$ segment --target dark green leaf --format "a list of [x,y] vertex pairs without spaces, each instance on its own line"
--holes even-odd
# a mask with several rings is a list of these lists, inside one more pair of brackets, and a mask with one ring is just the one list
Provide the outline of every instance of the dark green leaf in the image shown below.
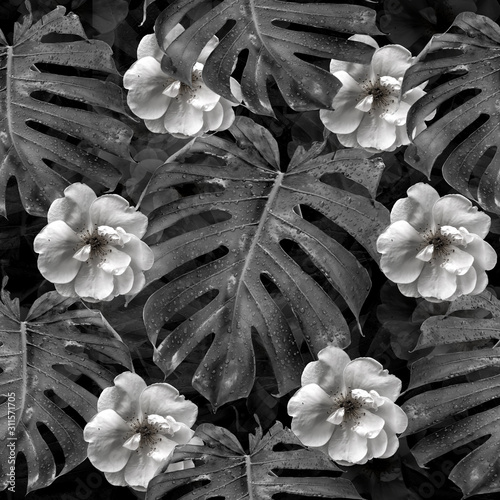
[[[128,157],[128,146],[132,133],[128,127],[115,119],[95,111],[91,107],[98,107],[125,114],[120,89],[116,85],[87,76],[72,75],[67,68],[111,74],[116,72],[110,47],[104,42],[87,39],[77,16],[73,14],[64,15],[65,9],[60,6],[32,26],[27,17],[23,25],[16,25],[13,46],[7,45],[0,39],[0,214],[6,215],[4,191],[10,178],[15,176],[25,209],[32,215],[44,216],[51,202],[61,196],[72,175],[79,173],[108,188],[114,188],[121,175],[113,165],[90,151],[90,147],[124,158]],[[48,165],[47,161],[65,168],[68,173],[64,176]]]
[[[239,117],[232,131],[239,144],[217,138],[197,139],[185,155],[186,163],[168,163],[158,168],[150,182],[149,194],[194,184],[198,193],[185,196],[156,209],[151,215],[148,236],[164,239],[152,246],[156,262],[146,276],[149,282],[172,273],[178,274],[149,298],[144,310],[144,318],[151,341],[156,347],[155,362],[169,375],[201,340],[213,333],[216,337],[194,377],[194,386],[215,406],[249,395],[256,374],[252,336],[256,333],[268,355],[278,382],[280,396],[297,387],[304,364],[299,349],[302,340],[294,337],[294,332],[276,297],[265,289],[266,280],[272,281],[293,311],[309,349],[315,355],[328,344],[344,347],[349,344],[349,329],[342,313],[332,298],[283,248],[284,241],[294,241],[315,266],[322,279],[341,295],[356,318],[371,286],[368,273],[345,247],[321,229],[301,216],[300,207],[310,207],[354,237],[364,246],[374,259],[379,259],[374,245],[377,237],[388,222],[388,211],[372,199],[322,181],[329,174],[339,174],[364,184],[366,192],[374,192],[384,164],[359,150],[342,151],[321,156],[322,145],[315,145],[306,153],[300,146],[292,159],[287,174],[277,171],[277,151],[269,134],[249,119]],[[158,336],[163,325],[210,291],[217,295],[169,333],[158,347]],[[225,255],[209,262],[195,260],[212,251],[225,251]],[[197,228],[189,227],[193,217],[202,222]],[[211,217],[214,210],[224,214],[224,220]],[[186,162],[200,156],[202,164]],[[184,269],[189,262],[194,268]]]
[[[201,425],[196,431],[196,435],[204,441],[205,446],[185,446],[175,455],[176,459],[193,459],[196,464],[195,468],[174,472],[166,473],[155,478],[150,482],[147,494],[147,500],[154,500],[171,496],[177,488],[193,485],[193,490],[175,499],[180,500],[194,500],[254,498],[261,500],[272,500],[274,494],[292,494],[298,497],[361,499],[351,482],[345,479],[332,477],[332,473],[341,471],[326,455],[318,451],[304,448],[290,430],[283,428],[281,423],[277,422],[263,438],[259,428],[256,435],[250,435],[250,450],[247,455],[232,434],[225,429],[208,424]],[[303,471],[311,471],[310,476],[305,476]]]
[[[303,3],[280,0],[225,0],[195,22],[168,47],[162,62],[162,68],[172,76],[190,85],[193,66],[206,43],[224,27],[231,26],[206,62],[203,73],[203,79],[210,88],[227,99],[234,100],[230,88],[230,77],[240,54],[248,50],[248,55],[240,82],[244,101],[253,112],[273,116],[272,104],[267,91],[267,82],[274,80],[288,105],[293,109],[300,111],[322,108],[331,108],[333,98],[341,83],[327,71],[311,59],[337,59],[361,63],[369,63],[373,51],[370,47],[338,37],[338,33],[376,35],[381,34],[375,25],[375,11],[361,6],[323,3]],[[166,34],[189,13],[202,5],[205,0],[176,0],[166,8],[156,22],[156,33],[160,47]]]
[[[478,296],[458,298],[459,304],[451,303],[447,315],[462,310],[472,311],[482,307],[490,311],[494,319],[446,316],[431,317],[423,323],[421,336],[416,349],[434,347],[438,349],[413,364],[409,389],[413,389],[433,383],[452,380],[460,376],[465,378],[452,385],[447,384],[443,387],[426,391],[413,397],[402,406],[409,418],[409,425],[406,434],[412,434],[436,425],[449,424],[423,438],[412,450],[420,467],[444,454],[480,438],[489,437],[486,441],[460,461],[451,472],[450,477],[462,490],[464,497],[500,491],[498,471],[500,464],[498,449],[500,441],[500,414],[498,405],[491,409],[491,401],[500,399],[500,349],[496,343],[500,336],[500,302],[487,291]],[[459,421],[450,424],[450,416]],[[479,409],[475,408],[484,404],[490,405]],[[465,412],[473,410],[469,417]]]
[[487,210],[500,213],[500,189],[498,180],[500,175],[500,88],[499,84],[500,66],[500,29],[496,23],[486,17],[467,12],[459,15],[453,25],[460,33],[451,32],[434,36],[427,48],[426,59],[410,68],[405,76],[403,92],[434,77],[445,76],[416,103],[409,112],[408,131],[412,130],[440,105],[446,106],[442,116],[419,135],[407,150],[405,156],[406,161],[429,177],[433,166],[439,161],[444,160],[442,171],[444,179],[454,188],[467,197],[475,200]]
[[[9,449],[5,444],[15,441],[15,452],[24,454],[28,467],[28,491],[48,486],[57,477],[69,471],[85,459],[87,446],[83,439],[82,428],[74,419],[70,410],[77,412],[85,421],[89,421],[97,411],[97,397],[79,382],[77,376],[84,375],[101,389],[111,385],[115,374],[105,365],[116,364],[132,369],[128,350],[114,330],[106,322],[100,312],[83,308],[68,310],[77,300],[62,297],[55,292],[46,293],[34,303],[25,320],[21,320],[18,300],[11,301],[8,293],[3,290],[0,305],[0,336],[2,348],[0,359],[0,392],[2,396],[0,407],[0,447],[1,489],[7,486]],[[43,424],[51,431],[64,455],[64,468],[56,475],[56,463],[53,455],[37,424]]]

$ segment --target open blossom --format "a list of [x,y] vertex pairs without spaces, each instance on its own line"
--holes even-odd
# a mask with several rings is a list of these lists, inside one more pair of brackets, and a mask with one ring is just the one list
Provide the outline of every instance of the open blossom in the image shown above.
[[[139,117],[143,119],[147,128],[156,133],[169,133],[179,137],[190,137],[199,136],[209,131],[219,131],[228,129],[236,118],[232,108],[235,104],[215,93],[207,87],[202,78],[203,68],[206,60],[218,43],[218,39],[214,36],[201,52],[193,69],[191,87],[166,75],[161,68],[163,53],[157,43],[155,35],[151,34],[144,37],[139,44],[137,52],[138,59],[124,75],[124,87],[129,90],[127,100],[130,109]],[[179,24],[166,36],[164,46],[169,46],[185,29]],[[232,77],[230,82],[232,94],[240,96],[239,84]]]
[[94,302],[103,300],[108,301],[119,295],[129,295],[138,293],[145,285],[144,270],[150,269],[154,260],[152,250],[141,240],[147,229],[147,217],[130,206],[124,198],[115,194],[104,195],[98,198],[90,187],[81,183],[75,183],[65,189],[63,198],[56,199],[51,205],[48,212],[48,223],[36,237],[34,241],[34,250],[39,254],[38,265],[40,272],[46,279],[55,284],[56,289],[62,296],[77,297]]
[[410,297],[422,297],[431,301],[453,300],[462,295],[473,295],[484,291],[488,281],[485,271],[490,270],[495,266],[497,259],[495,251],[484,239],[490,229],[490,217],[473,206],[469,200],[461,195],[453,194],[440,198],[435,189],[423,183],[418,183],[407,190],[408,197],[397,201],[391,212],[391,224],[377,239],[377,249],[382,255],[380,265],[381,269],[390,280],[396,283],[403,294]]
[[164,468],[168,466],[167,471],[193,467],[192,461],[169,464],[176,446],[186,444],[202,444],[191,428],[196,421],[198,409],[195,404],[186,400],[172,385],[165,383],[158,383],[147,386],[142,378],[130,372],[125,372],[115,378],[114,386],[104,390],[98,400],[98,412],[84,429],[84,438],[88,443],[88,458],[95,467],[104,472],[107,479],[111,484],[119,486],[129,486],[139,491],[145,491],[150,480]]
[[399,442],[396,434],[404,431],[408,425],[407,416],[400,407],[394,404],[400,393],[401,387],[400,380],[383,369],[382,365],[371,358],[360,358],[350,361],[349,356],[342,350],[333,346],[328,346],[319,352],[317,361],[309,363],[304,370],[301,381],[302,386],[290,400],[288,406],[288,414],[293,417],[291,426],[292,430],[304,445],[319,449],[329,455],[331,459],[342,465],[363,464],[373,458],[386,458],[392,456],[398,448]]
[[[414,64],[415,59],[407,49],[398,45],[388,45],[380,48],[374,39],[365,35],[356,35],[348,39],[370,45],[376,49],[369,65],[332,60],[330,64],[330,71],[342,84],[332,103],[334,110],[320,110],[320,117],[325,127],[336,134],[341,144],[347,147],[362,148],[372,151],[394,151],[397,147],[411,143],[406,128],[407,114],[412,104],[425,95],[424,89],[425,83],[401,95],[403,77],[407,69]],[[427,127],[423,122],[413,131],[414,137]],[[432,118],[432,114],[427,119]]]

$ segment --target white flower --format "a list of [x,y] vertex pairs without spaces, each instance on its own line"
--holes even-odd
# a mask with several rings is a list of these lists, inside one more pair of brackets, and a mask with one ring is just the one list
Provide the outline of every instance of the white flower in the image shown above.
[[433,187],[419,182],[407,191],[409,197],[397,201],[391,212],[391,224],[377,239],[377,249],[382,255],[380,265],[381,269],[390,280],[396,283],[403,294],[412,297],[422,297],[431,301],[453,300],[462,295],[473,295],[482,292],[486,287],[488,280],[485,270],[490,270],[496,265],[497,257],[493,248],[483,240],[488,233],[490,226],[490,217],[473,206],[467,198],[457,194],[448,195],[441,198]]
[[[148,388],[142,378],[130,372],[125,372],[115,378],[113,387],[104,390],[98,400],[98,413],[84,428],[84,438],[88,443],[88,458],[95,467],[104,472],[107,479],[112,485],[129,486],[139,491],[145,491],[150,480],[170,463],[175,446],[182,444],[203,444],[198,438],[193,438],[194,432],[191,428],[196,421],[198,409],[195,404],[187,400],[172,386],[166,383],[151,384]],[[193,467],[192,460],[169,465],[167,470],[176,470]]]
[[147,229],[147,217],[129,206],[128,202],[120,196],[112,194],[97,198],[92,189],[84,184],[76,183],[65,189],[63,198],[56,199],[51,205],[48,212],[48,223],[36,237],[34,241],[34,251],[39,253],[38,266],[41,273],[46,279],[55,284],[56,289],[62,296],[77,297],[94,302],[103,300],[108,301],[119,295],[129,295],[138,293],[145,286],[144,270],[150,269],[154,260],[152,250],[141,240]]
[[[408,50],[399,45],[388,45],[380,48],[374,39],[365,35],[356,35],[348,39],[370,45],[376,49],[373,55],[370,65],[365,65],[334,60],[330,64],[330,71],[342,84],[332,103],[334,110],[320,110],[320,117],[325,127],[336,134],[341,144],[347,147],[362,148],[372,151],[394,151],[397,147],[411,143],[406,128],[407,115],[411,106],[426,93],[423,90],[425,83],[400,95],[403,77],[407,69],[413,64],[415,59]],[[422,122],[413,133],[415,137],[427,126]],[[427,120],[434,116],[428,115]]]
[[394,404],[400,393],[401,383],[397,377],[388,374],[378,362],[371,358],[360,358],[350,361],[349,357],[343,350],[329,345],[318,353],[318,361],[309,363],[302,374],[301,387],[290,400],[288,406],[288,414],[293,417],[291,427],[293,431],[304,445],[322,450],[333,460],[342,465],[363,464],[373,458],[386,458],[392,456],[400,446],[396,434],[405,431],[408,422],[406,415],[400,407]]
[[[178,137],[190,137],[199,136],[209,131],[219,131],[228,129],[236,118],[232,108],[235,104],[215,93],[206,86],[202,78],[203,67],[207,58],[218,44],[218,39],[214,36],[201,52],[193,69],[191,87],[169,77],[161,70],[161,61],[163,53],[157,43],[155,34],[144,36],[138,47],[137,54],[138,59],[124,75],[124,87],[129,90],[127,100],[129,107],[136,115],[144,120],[147,128],[156,133],[169,133]],[[179,23],[165,38],[166,47],[185,30]],[[239,84],[231,78],[230,85],[234,95],[240,96]]]

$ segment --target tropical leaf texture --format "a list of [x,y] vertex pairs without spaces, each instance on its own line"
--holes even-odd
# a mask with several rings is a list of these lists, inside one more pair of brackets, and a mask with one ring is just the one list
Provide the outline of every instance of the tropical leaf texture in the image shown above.
[[[6,445],[14,438],[16,452],[25,455],[28,469],[28,491],[48,486],[57,477],[69,471],[83,461],[87,455],[81,425],[74,417],[76,411],[87,423],[97,411],[97,397],[78,382],[78,376],[84,375],[101,389],[112,385],[115,374],[110,369],[111,364],[132,368],[128,349],[98,311],[83,309],[67,309],[77,301],[62,297],[54,291],[41,296],[33,305],[22,321],[18,300],[10,300],[9,294],[3,290],[0,305],[0,336],[2,347],[0,362],[0,433],[1,438],[0,460],[1,480],[0,489],[5,489],[7,480],[9,449]],[[40,424],[49,430],[64,455],[64,467],[56,473],[56,460],[50,447],[46,429],[41,431]],[[15,431],[7,426],[15,423]],[[6,397],[13,394],[14,401]]]
[[[498,449],[500,445],[500,409],[494,401],[500,399],[500,349],[498,345],[500,338],[500,301],[487,291],[478,296],[463,296],[451,303],[445,316],[433,316],[423,323],[422,330],[416,349],[435,348],[435,350],[413,364],[409,389],[426,387],[426,391],[410,399],[402,406],[409,418],[409,426],[405,434],[412,434],[440,424],[441,428],[419,441],[412,451],[421,467],[437,457],[482,438],[488,438],[478,447],[471,445],[472,451],[456,464],[449,476],[461,489],[465,498],[475,495],[499,492],[500,486]],[[428,384],[447,381],[447,385],[441,388],[429,390]],[[491,317],[482,319],[472,312],[484,311],[490,312]],[[457,377],[465,377],[449,385]],[[459,421],[450,423],[450,416]]]
[[[325,476],[341,470],[326,456],[318,451],[304,448],[292,432],[277,422],[264,437],[260,428],[255,435],[249,434],[249,451],[247,455],[235,436],[225,429],[208,424],[203,424],[197,428],[196,435],[203,440],[205,446],[185,445],[182,451],[176,452],[176,459],[194,459],[197,463],[195,468],[161,475],[151,481],[146,498],[152,500],[168,497],[175,500],[206,499],[233,500],[239,498],[255,498],[261,500],[271,500],[277,493],[294,495],[294,498],[324,498],[361,499],[349,480]],[[176,490],[192,484],[194,490],[182,495],[177,495]],[[305,470],[310,471],[310,477],[299,474]]]
[[[328,62],[331,58],[363,63],[370,61],[373,50],[365,45],[347,41],[347,35],[354,33],[372,35],[381,34],[375,25],[375,11],[360,6],[325,3],[305,3],[277,0],[225,0],[197,20],[168,47],[162,62],[163,69],[173,77],[190,85],[193,66],[204,46],[217,33],[220,37],[220,42],[207,60],[203,73],[204,82],[217,93],[234,101],[230,87],[230,77],[241,54],[247,54],[240,80],[244,102],[252,112],[274,116],[267,86],[270,81],[274,80],[287,104],[294,110],[326,109],[331,108],[333,98],[341,83],[328,72]],[[194,15],[204,0],[179,0],[171,3],[156,21],[156,34],[160,47],[166,34],[190,12]],[[220,30],[227,25],[231,27],[221,35]],[[327,64],[317,64],[322,58]]]
[[32,215],[44,216],[51,202],[61,196],[69,178],[77,172],[108,188],[114,188],[121,175],[115,167],[95,152],[102,151],[124,158],[129,158],[128,145],[133,134],[128,126],[113,118],[97,112],[95,106],[116,112],[124,113],[121,90],[111,82],[106,82],[84,75],[72,75],[68,68],[112,74],[116,72],[110,47],[104,42],[87,39],[77,16],[73,14],[64,15],[65,9],[61,5],[32,26],[29,17],[21,24],[16,24],[13,45],[9,44],[0,31],[0,214],[6,216],[5,189],[10,178],[15,176],[26,211]]
[[445,109],[442,116],[416,137],[413,145],[409,146],[405,154],[405,161],[429,176],[434,166],[442,163],[443,177],[450,185],[464,195],[475,200],[487,210],[500,213],[500,87],[498,83],[500,72],[500,31],[498,25],[486,17],[469,13],[462,13],[456,19],[450,32],[433,37],[427,48],[426,55],[422,62],[410,68],[405,75],[403,92],[428,80],[442,77],[431,87],[426,88],[427,94],[411,108],[407,124],[411,131],[439,106]]
[[[156,347],[161,327],[207,293],[215,292],[216,296],[167,335],[156,348],[155,360],[165,373],[171,373],[200,341],[214,332],[215,338],[193,378],[194,387],[216,406],[249,395],[255,376],[255,363],[252,337],[255,332],[268,355],[278,382],[279,393],[284,394],[299,385],[304,362],[299,349],[301,342],[292,326],[297,321],[310,352],[315,354],[329,343],[342,347],[349,345],[349,329],[345,318],[332,298],[285,250],[286,242],[293,241],[308,256],[324,280],[339,293],[356,318],[370,288],[370,277],[353,254],[319,227],[301,216],[301,207],[310,207],[357,239],[375,259],[379,259],[374,245],[378,234],[388,223],[388,211],[368,195],[375,192],[383,167],[380,159],[366,159],[369,155],[360,151],[346,150],[319,156],[323,146],[316,143],[308,152],[299,147],[292,159],[286,173],[280,172],[277,145],[269,132],[249,119],[239,117],[231,130],[237,143],[214,137],[196,140],[184,156],[186,162],[167,163],[157,169],[150,183],[149,193],[170,190],[182,191],[183,186],[195,185],[197,194],[190,194],[156,209],[151,215],[148,236],[162,239],[152,247],[156,257],[154,267],[146,274],[149,282],[165,276],[171,280],[151,296],[145,306],[144,318],[150,339]],[[365,196],[352,192],[331,180],[333,173],[365,186]],[[294,313],[287,316],[265,286],[266,280],[272,282]],[[207,253],[221,250],[226,253],[217,259],[185,268]],[[185,223],[194,217],[204,217],[205,223],[192,229]],[[224,217],[217,219],[210,218],[211,211],[223,212]],[[202,163],[188,163],[197,155]],[[178,231],[168,238],[168,230]]]

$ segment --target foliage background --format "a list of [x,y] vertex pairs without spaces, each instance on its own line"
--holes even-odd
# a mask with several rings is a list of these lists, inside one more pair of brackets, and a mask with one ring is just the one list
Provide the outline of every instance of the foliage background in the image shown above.
[[[418,369],[410,374],[409,363],[419,360],[420,366],[430,358],[431,348],[441,348],[440,356],[453,356],[468,350],[457,338],[451,353],[433,338],[425,345],[415,345],[421,326],[428,332],[430,321],[449,320],[446,314],[467,318],[471,330],[484,329],[481,322],[498,318],[496,299],[473,307],[469,304],[450,312],[445,308],[402,297],[380,272],[376,263],[355,239],[339,227],[328,223],[327,218],[312,214],[310,220],[341,242],[365,268],[373,284],[357,318],[338,297],[334,299],[344,315],[352,338],[346,352],[352,357],[372,356],[403,381],[408,410],[412,408],[412,400],[425,384],[444,395],[452,383],[444,378],[416,380]],[[499,435],[498,429],[477,435],[472,443],[448,444],[445,454],[433,455],[434,443],[427,425],[448,426],[457,420],[496,411],[499,395],[493,391],[493,396],[442,415],[436,415],[431,423],[414,421],[413,432],[401,439],[401,448],[393,459],[352,467],[332,475],[352,480],[360,493],[366,500],[435,498],[455,500],[463,497],[460,488],[447,477],[458,462],[487,441],[491,432]],[[214,414],[208,401],[193,388],[191,380],[209,345],[207,341],[201,343],[167,379],[200,407],[199,424],[210,423],[227,428],[247,448],[250,433],[255,433],[258,419],[265,433],[278,421],[289,426],[286,408],[289,394],[275,399],[276,383],[264,349],[255,343],[256,381],[248,396],[226,404]],[[152,32],[154,20],[170,2],[158,0],[150,5],[143,26],[143,0],[60,0],[64,5],[78,14],[89,38],[102,40],[110,46],[118,73],[109,72],[99,77],[108,84],[120,85],[120,77],[135,60],[137,44],[143,36]],[[45,224],[45,219],[25,210],[15,180],[4,177],[8,219],[0,219],[0,268],[2,277],[8,277],[7,290],[20,301],[21,314],[25,314],[34,301],[53,288],[44,281],[37,270],[33,239]],[[153,171],[187,142],[182,140],[155,136],[119,106],[107,111],[98,106],[96,112],[118,120],[132,131],[130,154],[138,163],[132,162],[123,154],[108,155],[101,151],[99,158],[123,175],[115,191],[136,203]],[[323,142],[324,130],[316,111],[293,111],[274,86],[269,91],[275,116],[256,115],[244,108],[238,108],[237,115],[250,118],[268,130],[277,142],[281,167],[286,166],[299,146],[309,148],[313,142]],[[380,155],[386,165],[375,198],[388,209],[416,182],[426,181],[425,172],[441,195],[460,190],[445,175],[451,164],[439,151],[432,157],[433,170],[419,165],[414,147]],[[150,383],[163,380],[163,374],[153,360],[154,353],[141,318],[146,299],[161,286],[154,282],[126,307],[122,299],[96,306],[129,347],[136,371]],[[47,487],[30,493],[28,499],[136,498],[129,490],[110,486],[102,474],[85,461]],[[451,112],[463,113],[461,107],[477,94],[471,89],[435,100],[447,78],[433,86],[432,105],[440,104],[434,124]],[[14,24],[27,10],[20,0],[8,0],[0,4],[0,27],[8,39],[12,38]],[[397,18],[408,2],[377,2],[360,0],[341,3],[371,8],[390,25],[390,16]],[[459,373],[453,383],[474,384],[498,373],[498,364],[479,365],[473,373]],[[500,227],[494,202],[489,198],[484,208],[492,210],[493,226],[488,241],[498,252]],[[31,2],[35,19],[52,10],[57,4],[51,0]],[[46,433],[45,438],[60,470],[64,462],[62,448]],[[494,333],[473,349],[494,349],[499,329],[495,320],[489,327]],[[151,194],[143,200],[142,210],[155,210],[165,202],[165,198]],[[475,131],[455,129],[451,144],[459,145]],[[420,82],[433,76],[424,67],[414,70],[410,82]],[[24,498],[26,482],[18,478],[15,496],[5,492],[6,498]],[[491,294],[500,286],[500,276],[497,268],[489,273]],[[321,280],[313,263],[297,253],[302,267]],[[329,135],[325,151],[334,152],[339,146],[334,137]],[[499,493],[497,488],[476,498],[494,500]],[[479,187],[487,164],[473,172]],[[92,178],[84,180],[102,193],[102,184]],[[199,8],[200,15],[218,2],[203,2]],[[86,76],[68,64],[67,76]],[[80,377],[79,384],[95,392],[92,382]],[[418,462],[409,450],[420,442]],[[23,462],[17,463],[17,477],[24,478]],[[451,26],[452,20],[433,28],[441,32]],[[377,35],[381,46],[391,42],[385,35]],[[416,110],[416,118],[429,114],[429,108]],[[176,317],[168,327],[173,330],[184,318]],[[352,183],[343,180],[346,190],[359,189]],[[481,188],[468,193],[480,201]],[[82,172],[77,171],[71,180],[80,180]],[[308,361],[308,350],[302,347],[302,356]],[[229,133],[220,136],[225,140],[232,140]],[[293,495],[274,497],[295,499]],[[454,34],[458,41],[465,34]],[[439,323],[437,328],[447,328],[446,324]],[[276,293],[270,284],[267,291]],[[443,61],[446,68],[453,63]],[[181,232],[192,228],[180,227]]]

